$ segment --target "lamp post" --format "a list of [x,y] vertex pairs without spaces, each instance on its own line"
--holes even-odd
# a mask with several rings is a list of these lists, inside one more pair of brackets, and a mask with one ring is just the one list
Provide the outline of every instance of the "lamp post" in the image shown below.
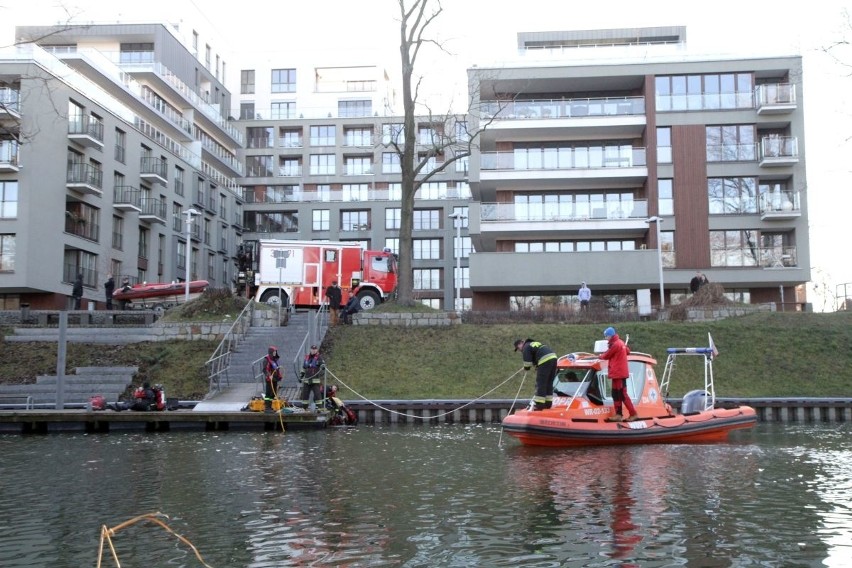
[[187,247],[185,265],[186,263],[185,290],[185,302],[189,302],[190,290],[190,272],[191,250],[191,228],[193,220],[193,216],[201,214],[193,208],[191,208],[184,212],[186,216],[186,241]]
[[656,236],[658,248],[658,261],[659,279],[660,301],[660,309],[661,311],[665,309],[664,291],[663,268],[663,261],[661,241],[661,230],[660,226],[663,221],[663,219],[658,216],[652,216],[645,221],[649,224],[652,223],[656,223]]
[[456,256],[456,273],[455,277],[456,285],[456,290],[453,304],[456,311],[461,313],[461,279],[461,229],[462,221],[468,217],[458,212],[449,215],[448,217],[454,219],[456,231],[456,241],[454,244],[454,252]]

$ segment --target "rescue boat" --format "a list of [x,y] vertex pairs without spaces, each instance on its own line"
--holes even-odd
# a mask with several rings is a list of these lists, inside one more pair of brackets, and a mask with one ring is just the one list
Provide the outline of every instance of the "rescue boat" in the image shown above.
[[[186,294],[186,284],[179,282],[173,282],[171,283],[146,283],[134,285],[128,288],[123,288],[118,290],[113,293],[113,299],[119,301],[128,301],[150,299]],[[208,280],[196,280],[189,282],[189,288],[190,294],[195,294],[203,292],[209,285]]]
[[[752,428],[758,420],[753,407],[741,405],[725,408],[717,407],[715,393],[712,363],[718,353],[709,334],[709,347],[667,349],[667,357],[662,380],[658,383],[655,371],[656,359],[647,353],[633,352],[628,356],[629,376],[627,383],[628,393],[638,413],[638,419],[634,421],[608,422],[607,418],[614,415],[613,402],[609,392],[610,383],[607,379],[607,362],[598,357],[606,348],[606,341],[597,342],[594,353],[581,352],[564,355],[558,359],[552,407],[544,410],[521,409],[507,416],[501,423],[504,431],[526,445],[560,447],[662,443],[708,443],[725,441],[733,430]],[[700,357],[704,359],[704,388],[688,392],[683,397],[679,412],[675,412],[668,402],[669,387],[678,357]]]

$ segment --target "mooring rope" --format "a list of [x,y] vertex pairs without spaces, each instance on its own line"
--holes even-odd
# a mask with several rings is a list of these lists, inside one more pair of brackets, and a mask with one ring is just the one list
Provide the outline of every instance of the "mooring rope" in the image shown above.
[[[327,373],[342,385],[364,401],[380,409],[390,413],[414,419],[429,420],[438,419],[463,409],[490,394],[513,379],[522,369],[520,369],[511,375],[505,380],[490,390],[475,398],[449,411],[426,417],[396,411],[383,406],[372,400],[362,395],[357,391],[333,373],[330,369],[326,368]],[[517,394],[515,399],[517,401]]]
[[173,530],[164,522],[157,517],[168,519],[168,515],[158,512],[141,515],[119,524],[109,529],[106,525],[102,525],[100,540],[97,568],[100,568],[104,554],[104,543],[107,543],[116,566],[120,568],[121,565],[116,551],[112,541],[117,532],[124,528],[143,521],[154,523],[176,537],[190,548],[194,553],[199,562],[206,568],[213,568],[203,560],[200,553],[192,543],[187,539]]
[[[511,415],[514,409],[514,407],[519,397],[522,388],[526,378],[527,372],[524,368],[518,370],[515,374],[519,373],[522,369],[525,371],[522,377],[519,387],[512,404],[507,415]],[[500,435],[498,439],[498,447],[502,447],[502,437],[504,429],[505,428],[501,428]]]

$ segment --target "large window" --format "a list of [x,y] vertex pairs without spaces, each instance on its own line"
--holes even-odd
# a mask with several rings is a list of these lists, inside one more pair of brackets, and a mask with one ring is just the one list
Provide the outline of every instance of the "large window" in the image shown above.
[[441,259],[441,239],[414,239],[412,243],[413,253],[413,260],[437,260]]
[[296,101],[273,101],[271,104],[271,119],[289,119],[296,118]]
[[344,132],[344,145],[349,146],[372,146],[372,128],[347,128]]
[[674,215],[673,179],[671,179],[658,179],[658,215]]
[[272,127],[248,127],[246,130],[246,140],[248,148],[272,148],[274,145],[274,136]]
[[330,231],[330,210],[324,209],[316,209],[312,211],[312,228],[313,232]]
[[373,173],[372,164],[372,157],[360,156],[346,156],[344,160],[345,175],[369,175]]
[[760,260],[759,233],[754,230],[730,230],[728,231],[710,231],[711,266],[718,267],[750,267],[759,266]]
[[241,70],[241,77],[240,94],[255,94],[255,70]]
[[416,290],[438,290],[442,289],[442,273],[441,269],[413,269],[413,288]]
[[291,130],[281,129],[279,132],[279,146],[287,148],[301,148],[303,145],[301,129]]
[[271,93],[289,93],[296,92],[296,69],[273,69],[271,77]]
[[240,120],[251,120],[255,118],[255,102],[242,102],[240,105]]
[[400,230],[401,214],[401,208],[385,208],[385,230]]
[[672,131],[671,127],[659,127],[656,129],[657,139],[657,162],[660,164],[671,164],[673,159],[672,156]]
[[369,200],[369,184],[342,184],[342,201],[365,201]]
[[428,182],[423,184],[422,184],[415,194],[415,198],[424,200],[429,199],[447,199],[447,190],[448,184],[445,182]]
[[757,179],[750,177],[743,178],[708,178],[708,187],[709,213],[717,215],[732,214],[748,214],[757,213]]
[[368,99],[366,100],[356,100],[338,101],[338,117],[364,117],[372,115],[372,101]]
[[0,271],[15,271],[16,240],[16,236],[13,234],[0,234]]
[[753,97],[754,85],[751,73],[729,73],[723,74],[689,75],[663,76],[656,77],[656,111],[689,111],[731,109],[746,109],[754,107]]
[[246,230],[250,232],[268,233],[287,232],[297,232],[299,224],[298,221],[298,212],[292,211],[288,212],[246,212]]
[[336,143],[335,126],[331,125],[326,125],[322,126],[310,126],[310,144],[313,146],[334,146]]
[[310,157],[310,175],[335,175],[335,154],[312,154]]
[[404,125],[401,123],[394,123],[390,124],[382,124],[382,143],[386,145],[391,144],[402,145],[404,142]]
[[755,140],[755,125],[719,125],[706,127],[706,149],[708,162],[745,161],[756,161],[757,150]]
[[0,180],[0,218],[17,218],[18,196],[18,181],[4,181]]
[[470,237],[466,236],[462,236],[460,239],[453,237],[453,244],[454,248],[453,257],[458,258],[460,254],[461,258],[468,258],[472,250],[472,242]]
[[400,158],[398,154],[394,152],[384,152],[382,155],[382,173],[386,174],[401,173],[401,167]]
[[341,231],[361,231],[370,229],[369,211],[341,211]]
[[413,212],[413,230],[435,230],[441,228],[441,210],[437,209],[415,209]]
[[270,154],[263,156],[246,156],[246,173],[248,177],[273,177],[273,158]]

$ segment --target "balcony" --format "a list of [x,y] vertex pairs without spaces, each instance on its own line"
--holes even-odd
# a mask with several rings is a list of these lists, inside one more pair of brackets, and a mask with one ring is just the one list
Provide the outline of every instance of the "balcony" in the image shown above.
[[8,119],[17,121],[21,119],[20,112],[20,94],[18,90],[17,90],[6,87],[0,89],[0,121]]
[[759,115],[785,114],[789,114],[797,109],[797,102],[795,85],[791,84],[765,84],[763,85],[758,85],[755,91],[755,106]]
[[801,217],[800,192],[786,193],[769,193],[760,195],[759,208],[760,208],[761,220],[767,221],[780,220],[789,220]]
[[97,242],[99,237],[99,225],[82,218],[78,218],[74,212],[70,211],[66,211],[65,225],[64,232],[70,234],[74,235],[93,242]]
[[798,141],[796,137],[785,137],[774,135],[770,135],[761,139],[759,147],[759,165],[762,167],[768,167],[791,166],[799,162]]
[[141,212],[141,191],[137,188],[130,186],[117,186],[114,188],[113,205],[114,208],[122,211],[132,211]]
[[66,186],[69,189],[79,193],[100,196],[102,195],[103,179],[103,171],[91,164],[81,163],[74,163],[69,165],[67,173]]
[[149,224],[153,223],[166,225],[166,204],[157,198],[143,197],[140,200],[141,210],[139,216],[139,220]]
[[18,155],[19,145],[17,141],[13,140],[0,140],[0,173],[14,173],[19,171]]
[[84,147],[103,149],[104,145],[104,126],[101,120],[93,116],[82,116],[78,117],[69,118],[68,127],[68,139]]
[[373,175],[373,169],[372,165],[354,164],[344,164],[344,169],[343,176],[354,176]]
[[140,159],[140,178],[151,183],[157,183],[163,186],[167,186],[168,182],[167,177],[167,164],[162,158],[147,156]]

